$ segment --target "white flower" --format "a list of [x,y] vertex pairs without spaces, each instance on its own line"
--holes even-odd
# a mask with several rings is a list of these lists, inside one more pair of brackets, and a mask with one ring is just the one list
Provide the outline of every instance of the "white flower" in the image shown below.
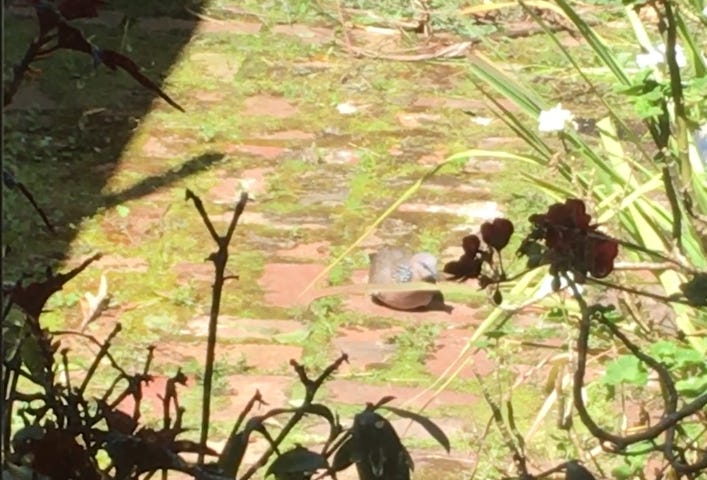
[[705,17],[707,17],[707,7],[706,5],[702,11],[702,15]]
[[541,111],[538,119],[540,132],[555,132],[563,130],[566,122],[571,122],[574,116],[570,111],[562,108],[561,104],[559,102],[557,106],[550,109]]
[[[546,275],[541,283],[539,288],[534,297],[537,299],[542,299],[552,294],[568,288],[569,284],[567,280],[564,276],[558,276],[559,284],[555,277],[550,274]],[[575,282],[574,287],[579,294],[583,293],[583,287]],[[574,276],[571,272],[567,272],[567,277],[574,282]],[[573,293],[572,289],[570,292]]]
[[346,102],[344,103],[338,104],[336,108],[337,108],[338,112],[343,115],[350,115],[356,113],[359,109],[354,105],[350,103]]
[[[675,59],[677,64],[679,68],[683,68],[687,66],[687,60],[685,56],[684,51],[681,46],[675,44]],[[665,44],[658,45],[658,51],[665,56],[666,48]]]
[[[655,67],[666,62],[665,56],[666,48],[665,44],[661,44],[654,48],[651,48],[648,52],[636,55],[636,62],[640,69]],[[684,68],[687,64],[687,60],[685,56],[684,51],[681,46],[675,44],[675,59],[679,68]]]
[[636,57],[636,62],[639,68],[643,69],[647,68],[651,68],[655,67],[660,64],[664,62],[664,55],[655,49],[652,49],[646,53],[638,54]]

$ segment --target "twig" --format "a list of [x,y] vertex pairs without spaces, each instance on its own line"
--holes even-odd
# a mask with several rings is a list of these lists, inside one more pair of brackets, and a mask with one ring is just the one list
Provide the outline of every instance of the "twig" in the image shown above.
[[672,296],[666,296],[621,285],[615,284],[591,277],[587,279],[587,283],[599,285],[609,288],[653,299],[660,302],[681,304],[690,306],[694,306],[690,301]]
[[[182,422],[179,415],[180,408],[176,388],[176,384],[179,383],[183,385],[186,384],[186,377],[181,370],[181,368],[179,368],[176,374],[167,380],[165,387],[165,393],[162,398],[163,416],[163,431],[170,429],[171,424],[170,409],[171,402],[174,402],[176,421]],[[168,480],[168,468],[162,468],[162,480]],[[155,348],[151,345],[149,355],[150,353],[150,359]],[[147,374],[147,370],[146,368],[145,374]]]
[[[677,130],[675,135],[678,152],[676,156],[679,166],[682,188],[688,188],[691,183],[691,169],[688,153],[687,125],[682,82],[680,69],[677,63],[676,54],[677,30],[677,12],[674,12],[670,1],[662,1],[665,11],[664,17],[665,21],[659,25],[666,27],[666,50],[665,54],[670,82],[670,90],[674,104],[673,108]],[[663,178],[673,218],[673,239],[681,253],[686,254],[682,238],[684,201],[679,198],[675,186],[676,181],[670,173],[667,164],[663,169]],[[675,8],[679,8],[676,3]]]
[[148,375],[151,364],[154,358],[154,353],[156,346],[152,345],[147,346],[148,352],[143,369],[143,375]]
[[112,331],[102,345],[99,351],[95,356],[92,363],[89,368],[78,391],[80,395],[83,395],[87,386],[94,374],[103,357],[107,355],[109,349],[112,341],[122,328],[122,324],[117,323]]
[[99,400],[101,402],[108,408],[108,400],[117,386],[119,382],[128,377],[124,374],[121,374],[116,377],[108,388],[103,394]]
[[675,264],[672,262],[663,262],[659,263],[651,262],[616,262],[614,265],[614,271],[624,270],[627,271],[639,270],[650,271],[662,271],[671,269],[675,267]]
[[71,382],[69,374],[68,348],[64,348],[60,351],[62,358],[62,363],[64,371],[66,383],[67,391],[71,392]]
[[413,62],[440,59],[444,59],[461,58],[465,57],[472,44],[472,41],[464,41],[447,46],[431,52],[409,54],[376,52],[351,45],[346,47],[356,56],[384,60],[388,60],[406,62]]
[[256,389],[254,394],[240,413],[230,433],[219,457],[218,463],[219,467],[222,471],[227,472],[235,477],[245,454],[246,446],[250,432],[255,429],[255,423],[258,419],[254,416],[246,426],[244,430],[239,432],[240,429],[247,416],[257,404],[261,405],[266,404],[262,398],[260,391]]
[[239,416],[232,430],[230,438],[234,438],[244,421],[247,415],[254,407],[256,403],[261,405],[266,404],[263,399],[260,391],[256,389],[256,391],[239,415]]
[[[674,383],[666,367],[656,360],[640,351],[620,330],[616,325],[601,316],[597,319],[613,333],[631,352],[635,356],[645,363],[651,368],[656,371],[660,379],[660,383],[665,397],[663,417],[676,412],[678,403],[678,394]],[[677,422],[669,426],[665,431],[665,442],[663,448],[663,452],[666,458],[674,469],[679,472],[689,473],[693,466],[679,461],[673,453],[674,447],[674,438]]]
[[[207,442],[210,419],[211,397],[218,317],[220,309],[222,291],[225,281],[225,272],[228,259],[228,247],[238,221],[244,210],[248,200],[247,192],[242,193],[226,233],[223,237],[218,235],[204,208],[203,203],[191,190],[186,189],[186,200],[192,200],[207,229],[217,246],[217,250],[208,257],[215,265],[215,278],[212,290],[212,300],[209,324],[204,379],[200,443],[204,448]],[[203,465],[204,453],[202,448],[198,455],[198,463]]]
[[[104,345],[96,338],[92,335],[77,331],[71,330],[54,330],[48,332],[52,336],[57,336],[68,335],[79,336],[88,340],[100,348]],[[121,367],[109,351],[106,351],[105,355],[111,363],[112,367],[116,369],[120,374],[127,376],[127,372]]]
[[82,311],[83,319],[79,329],[80,331],[84,331],[89,324],[98,319],[103,312],[107,309],[110,303],[111,297],[108,293],[108,289],[107,280],[104,272],[101,276],[98,290],[96,295],[94,295],[90,292],[86,292],[82,301]]
[[14,357],[4,362],[2,366],[3,374],[2,409],[3,431],[2,441],[3,451],[3,457],[7,458],[9,454],[11,446],[12,429],[11,427],[12,419],[13,405],[17,392],[16,391],[21,369],[21,360],[20,349],[18,348]]
[[180,367],[176,374],[167,380],[165,387],[165,394],[163,398],[163,425],[165,430],[171,428],[170,406],[173,402],[174,406],[175,416],[179,413],[180,408],[176,386],[177,384],[186,385],[186,377]]
[[[481,451],[486,444],[485,441],[490,431],[491,426],[493,422],[493,415],[487,421],[482,434],[478,442],[478,445],[474,453],[475,458],[479,459],[481,456]],[[474,480],[480,463],[479,461],[474,461],[471,473],[469,473],[468,478],[470,480]]]

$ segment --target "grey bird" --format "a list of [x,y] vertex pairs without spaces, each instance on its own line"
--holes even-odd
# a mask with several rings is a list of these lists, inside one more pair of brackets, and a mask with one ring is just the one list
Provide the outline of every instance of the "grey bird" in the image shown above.
[[[370,255],[369,284],[394,284],[412,282],[428,282],[433,284],[437,281],[436,257],[430,253],[424,252],[414,254],[401,248],[386,247],[375,253]],[[441,298],[441,293],[436,289],[422,290],[398,292],[375,292],[371,295],[375,301],[391,308],[399,310],[414,310],[429,307],[432,302]]]

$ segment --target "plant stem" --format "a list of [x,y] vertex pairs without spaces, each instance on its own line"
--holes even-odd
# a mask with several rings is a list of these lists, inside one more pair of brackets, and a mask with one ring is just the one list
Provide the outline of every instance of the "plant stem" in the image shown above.
[[[207,346],[204,374],[204,384],[202,400],[202,413],[200,443],[205,448],[208,438],[208,432],[210,420],[210,407],[215,358],[215,352],[218,318],[220,310],[221,296],[226,277],[225,272],[228,259],[228,247],[238,221],[245,208],[248,198],[247,193],[242,193],[240,199],[235,208],[234,213],[226,233],[223,237],[218,235],[205,210],[202,200],[187,188],[186,195],[187,200],[192,200],[206,227],[217,246],[217,251],[211,254],[208,259],[214,263],[215,269],[215,278],[212,290],[212,299],[209,323]],[[198,454],[198,464],[203,464],[205,455],[203,447]]]

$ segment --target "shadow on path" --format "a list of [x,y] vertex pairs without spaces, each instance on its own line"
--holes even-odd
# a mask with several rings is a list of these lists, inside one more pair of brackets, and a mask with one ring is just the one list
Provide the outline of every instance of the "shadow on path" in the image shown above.
[[[223,156],[216,153],[196,156],[175,169],[165,165],[152,169],[148,177],[121,192],[106,194],[105,188],[119,166],[120,158],[142,118],[154,108],[166,110],[172,108],[124,72],[112,73],[103,67],[94,68],[88,55],[61,49],[53,55],[34,64],[13,102],[3,112],[3,163],[32,193],[57,230],[56,236],[49,233],[27,200],[15,191],[3,190],[3,244],[11,249],[3,261],[4,278],[11,281],[22,272],[43,271],[43,265],[59,262],[69,256],[69,249],[81,222],[99,211],[142,196],[208,168]],[[158,2],[139,2],[118,0],[110,3],[111,10],[100,10],[98,19],[72,22],[99,46],[113,49],[127,55],[139,65],[143,73],[181,104],[186,100],[173,92],[163,82],[196,31],[198,19],[186,9],[199,13],[204,3],[191,0],[169,0]],[[17,4],[5,10],[4,29],[4,69],[6,73],[18,63],[37,30],[34,10]],[[172,28],[170,21],[180,17],[179,28]],[[161,22],[165,28],[155,28]]]

